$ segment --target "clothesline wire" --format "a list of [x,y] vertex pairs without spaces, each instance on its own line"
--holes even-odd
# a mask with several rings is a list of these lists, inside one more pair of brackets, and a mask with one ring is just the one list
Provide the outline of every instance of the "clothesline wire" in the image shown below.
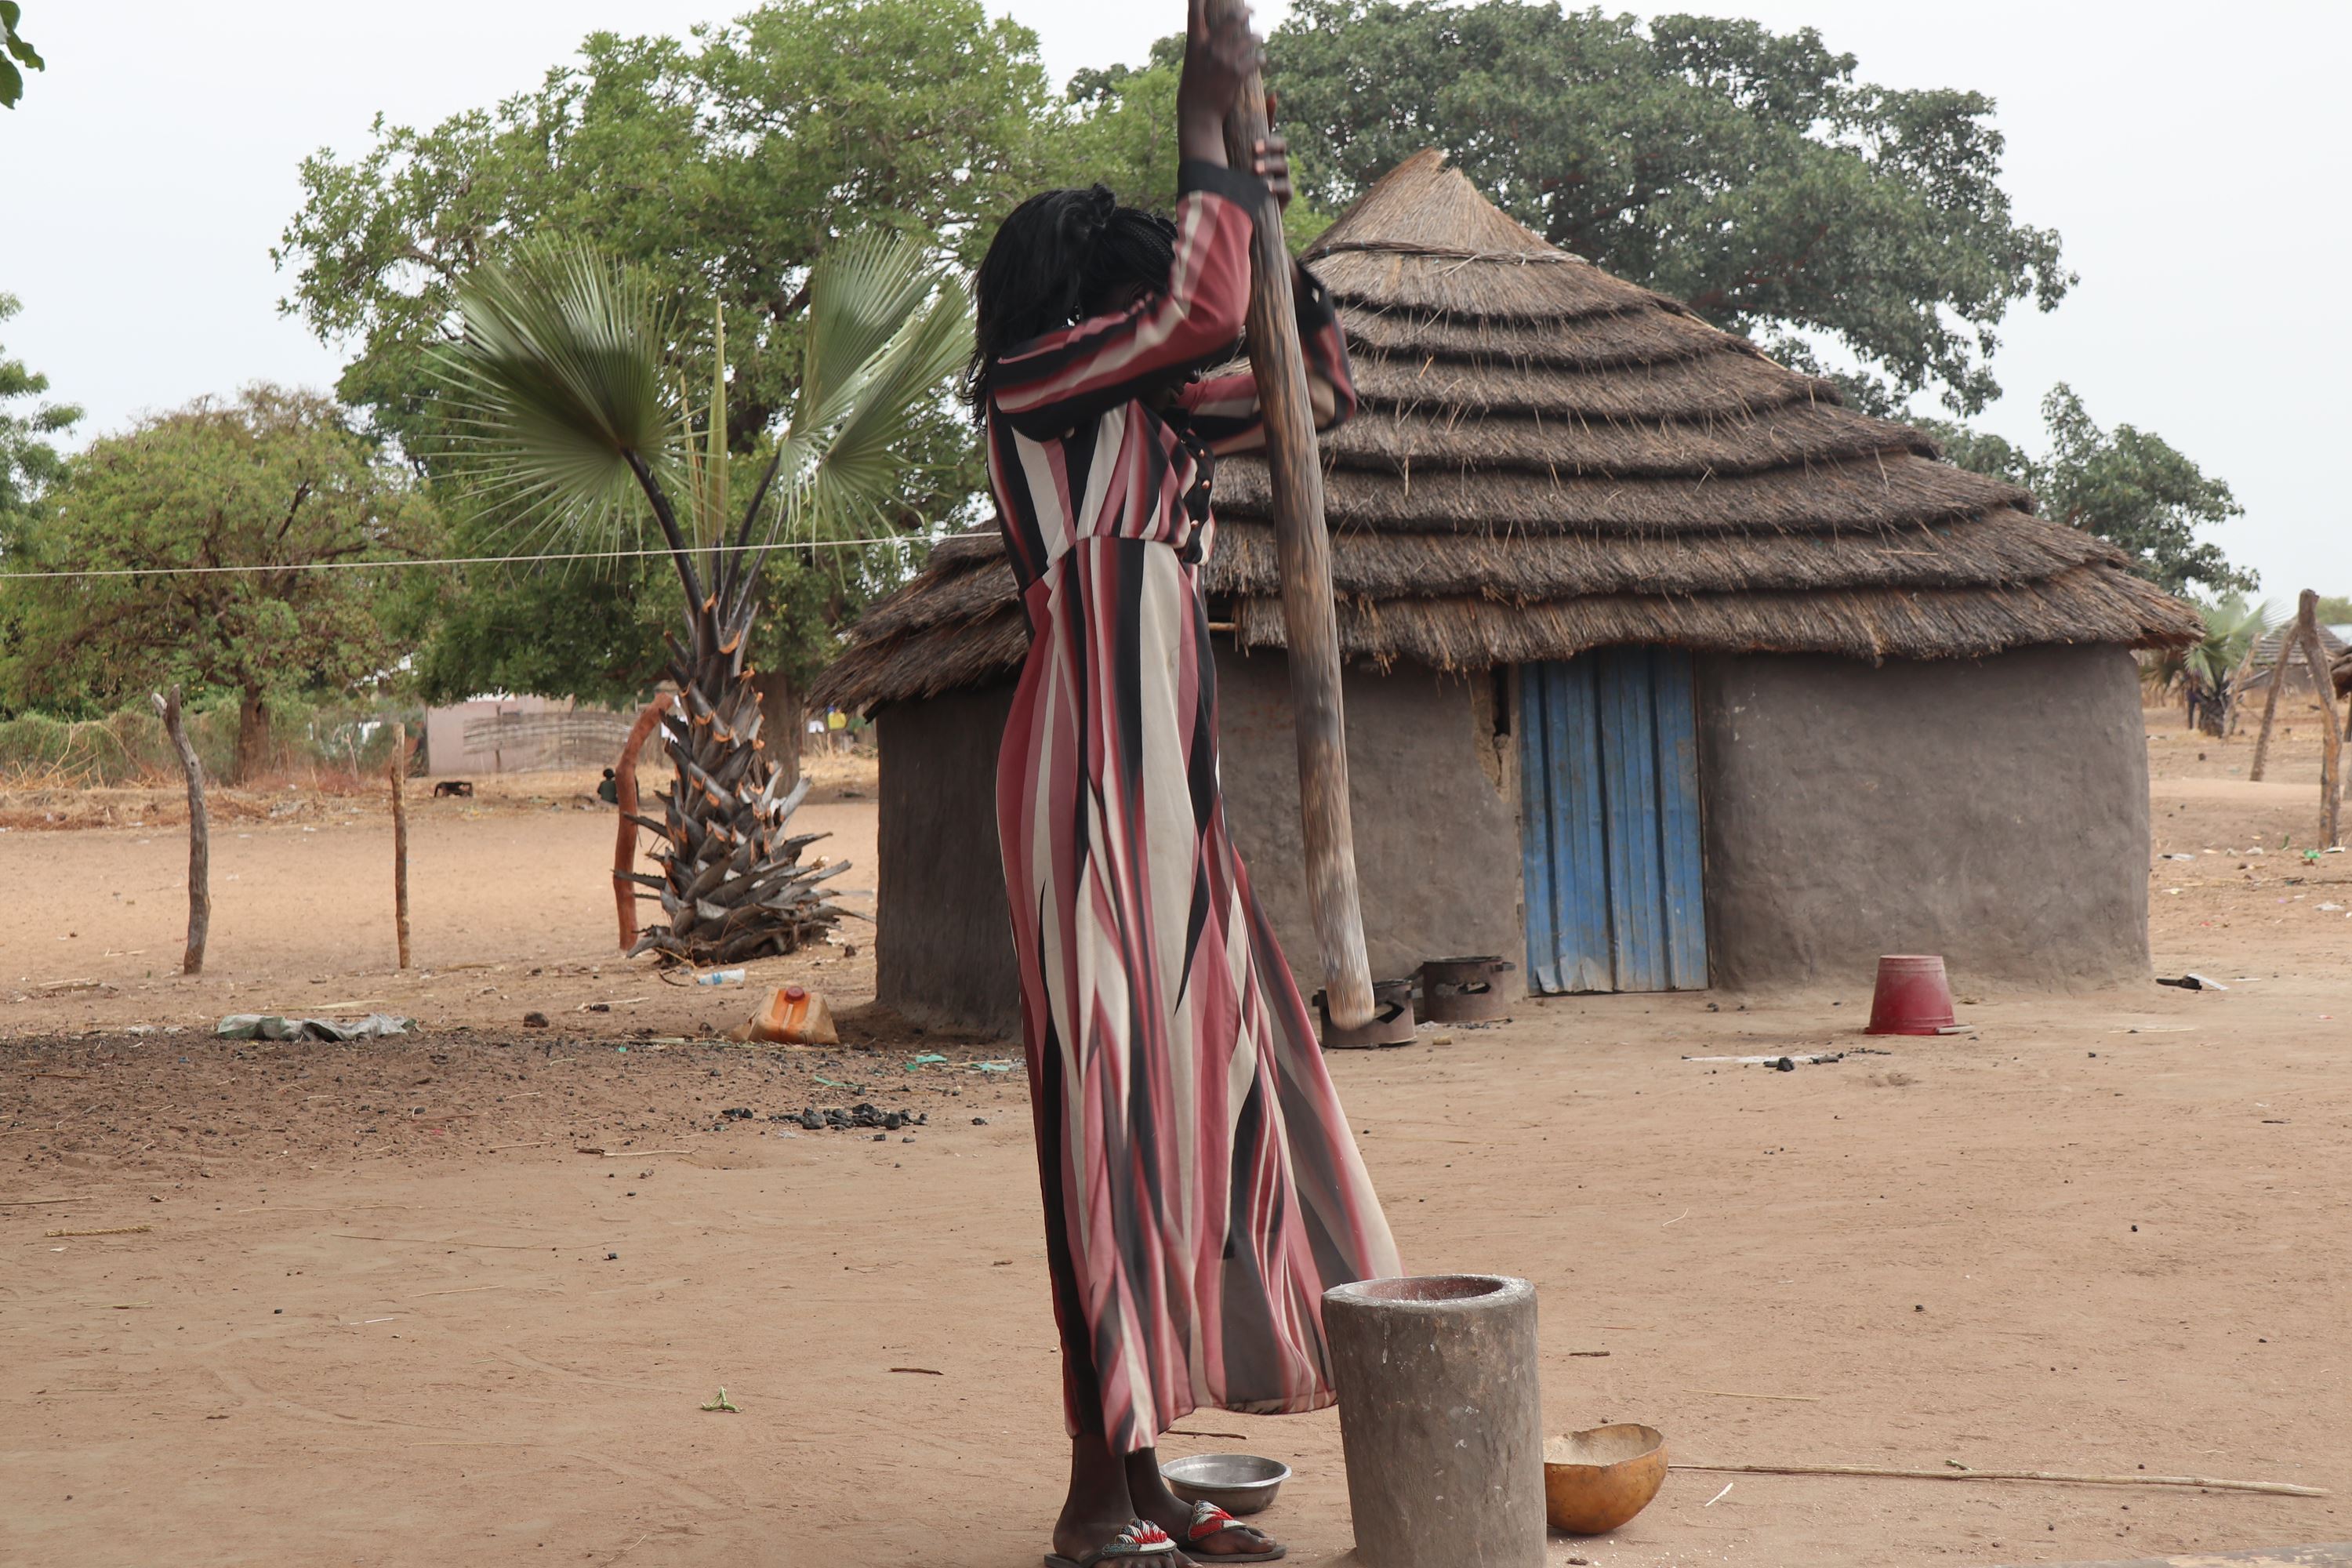
[[[432,558],[387,558],[271,564],[109,568],[11,573],[0,572],[0,582],[38,580],[222,574],[251,574],[292,572],[529,563],[550,563],[667,557],[673,552],[665,546],[613,551]],[[772,549],[851,548],[929,542],[919,535],[897,535],[866,538],[778,542]],[[704,547],[695,547],[689,553],[703,554]]]

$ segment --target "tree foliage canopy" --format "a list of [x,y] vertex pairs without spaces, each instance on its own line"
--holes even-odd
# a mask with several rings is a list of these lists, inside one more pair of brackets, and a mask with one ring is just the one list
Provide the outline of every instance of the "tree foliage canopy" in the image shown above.
[[1336,211],[1404,157],[1435,145],[1510,213],[1556,244],[1691,305],[1726,329],[1761,336],[1783,358],[1811,362],[1808,338],[1831,340],[1861,368],[1844,378],[1868,405],[1887,407],[1933,385],[1955,412],[1975,413],[1999,394],[1989,366],[2000,320],[2015,302],[2053,309],[2071,286],[2055,232],[2016,223],[2000,180],[2003,143],[1989,97],[1965,90],[1900,91],[1857,80],[1855,57],[1831,50],[1814,28],[1780,35],[1749,20],[1677,15],[1639,19],[1518,0],[1301,0],[1270,40],[1270,75],[1315,201]]
[[[0,352],[0,557],[9,550],[14,528],[19,524],[41,492],[62,477],[65,461],[50,439],[66,433],[80,419],[80,409],[68,405],[35,401],[49,389],[49,379]],[[17,315],[22,306],[16,297],[0,292],[0,324]]]
[[[1028,30],[988,16],[979,0],[770,0],[732,25],[698,28],[690,40],[595,34],[534,90],[421,130],[376,122],[372,147],[350,159],[321,151],[302,165],[303,203],[275,253],[294,281],[285,305],[324,339],[357,340],[341,393],[434,477],[460,553],[513,553],[515,514],[447,480],[443,402],[428,362],[453,330],[457,279],[541,235],[586,243],[630,266],[678,328],[677,355],[696,386],[710,380],[709,303],[725,307],[732,449],[744,456],[772,432],[800,383],[811,266],[848,235],[876,226],[941,241],[961,259],[974,260],[1001,214],[1044,179],[1060,115]],[[669,573],[658,561],[545,574],[469,567],[461,597],[432,593],[411,605],[435,636],[423,658],[428,690],[442,696],[494,686],[602,698],[644,689],[660,664],[649,628],[675,619]],[[868,558],[836,550],[780,557],[768,577],[758,663],[789,670],[821,663],[830,629],[896,577],[896,554]],[[918,416],[886,521],[898,531],[923,531],[968,506],[981,478],[967,426],[943,404]]]
[[21,6],[18,0],[0,0],[0,108],[14,109],[21,99],[24,82],[21,69],[44,70],[47,63],[31,44],[20,36]]
[[1927,421],[1952,460],[1965,468],[2008,479],[2036,493],[2044,515],[2098,535],[2124,549],[2137,574],[2174,594],[2189,594],[2196,584],[2216,594],[2254,587],[2256,574],[2231,565],[2219,545],[2197,538],[2197,530],[2243,514],[2226,480],[2206,475],[2194,461],[2155,434],[2125,424],[2107,431],[2095,424],[2077,393],[2062,382],[2046,395],[2041,407],[2049,443],[2046,454],[2036,458],[1999,436]]
[[[1066,113],[1048,127],[1049,165],[1069,184],[1102,183],[1111,187],[1125,204],[1162,211],[1171,210],[1178,197],[1178,152],[1174,134],[1176,97],[1186,40],[1180,32],[1159,39],[1141,68],[1120,64],[1078,71],[1066,89]],[[1301,195],[1285,212],[1286,238],[1295,255],[1333,223],[1338,214]],[[1329,182],[1316,178],[1311,150],[1293,147],[1294,184],[1302,192],[1310,184],[1323,188]]]
[[[0,689],[17,701],[72,700],[115,708],[169,680],[238,693],[241,704],[239,773],[262,765],[268,703],[276,695],[306,688],[341,689],[387,670],[398,655],[377,614],[384,577],[356,563],[395,558],[431,537],[428,510],[405,474],[380,461],[328,399],[263,385],[230,402],[205,399],[98,442],[79,457],[8,562],[14,573],[136,571],[152,575],[25,579],[5,583],[20,617],[0,658]],[[343,569],[300,570],[313,563],[344,563]]]

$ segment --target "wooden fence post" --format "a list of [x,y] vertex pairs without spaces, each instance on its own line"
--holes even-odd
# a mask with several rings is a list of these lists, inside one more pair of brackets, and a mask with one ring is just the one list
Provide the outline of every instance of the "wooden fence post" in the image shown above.
[[407,745],[405,721],[396,721],[389,773],[394,836],[394,882],[395,922],[398,968],[404,971],[411,967],[410,937],[407,825],[404,798],[406,777]]
[[[2317,594],[2306,588],[2300,597],[2295,636],[2317,689],[2316,695],[2323,710],[2322,804],[2320,827],[2321,848],[2331,847],[2340,843],[2340,757],[2343,742],[2336,707],[2333,677],[2316,626]],[[2284,675],[2284,651],[2282,647],[2279,675]]]
[[[2286,666],[2290,651],[2300,652],[2295,639],[2283,627],[2280,633],[2280,646],[2271,674],[2272,678],[2266,693],[2255,751],[2249,771],[2248,782],[2262,782],[2265,772],[2267,755],[2282,688],[2285,682]],[[2254,647],[2259,650],[2259,637]]]
[[175,685],[168,696],[156,692],[151,697],[178,756],[185,776],[189,801],[190,853],[188,888],[189,915],[183,973],[193,976],[202,973],[208,936],[210,909],[209,888],[209,834],[202,766],[184,727],[181,689]]
[[625,954],[634,950],[639,935],[636,919],[637,885],[631,879],[636,857],[640,807],[636,779],[637,758],[653,728],[673,701],[670,693],[661,693],[646,705],[636,720],[625,742],[615,769],[615,792],[618,818],[614,878],[621,950]]

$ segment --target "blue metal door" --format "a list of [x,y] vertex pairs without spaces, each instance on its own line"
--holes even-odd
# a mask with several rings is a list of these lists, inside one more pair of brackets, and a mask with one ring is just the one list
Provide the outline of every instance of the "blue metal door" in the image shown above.
[[1521,668],[1520,734],[1530,987],[1542,994],[1704,989],[1707,980],[1693,664],[1682,649],[1637,647],[1604,648],[1569,661],[1525,666]]

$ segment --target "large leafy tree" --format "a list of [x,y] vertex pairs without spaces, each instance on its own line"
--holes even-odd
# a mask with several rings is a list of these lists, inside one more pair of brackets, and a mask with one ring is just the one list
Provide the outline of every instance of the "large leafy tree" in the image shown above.
[[[1066,110],[1041,121],[1047,170],[1066,184],[1104,183],[1128,204],[1167,212],[1178,199],[1179,155],[1173,132],[1176,98],[1185,46],[1185,37],[1180,32],[1157,40],[1144,67],[1120,65],[1079,70],[1065,90]],[[1309,200],[1294,200],[1285,211],[1286,237],[1293,252],[1301,250],[1332,224],[1337,214]],[[1299,184],[1325,190],[1331,182],[1319,176],[1310,149],[1293,149],[1295,176]]]
[[14,109],[21,99],[24,82],[20,68],[36,70],[45,69],[46,62],[31,44],[20,36],[21,7],[18,0],[0,0],[0,108]]
[[[740,458],[794,397],[803,360],[813,266],[847,234],[875,226],[932,239],[970,261],[1012,201],[1039,182],[1055,105],[1030,32],[988,16],[979,0],[770,0],[731,25],[698,29],[691,40],[596,34],[535,90],[422,130],[377,122],[370,148],[348,159],[321,152],[302,165],[305,197],[276,255],[293,278],[287,306],[322,337],[356,345],[340,390],[434,478],[461,553],[508,553],[514,516],[493,498],[446,491],[446,410],[429,358],[454,329],[459,284],[475,268],[512,258],[534,236],[562,236],[625,263],[675,321],[708,321],[710,300],[724,306],[734,451]],[[643,689],[661,670],[656,630],[677,612],[674,573],[656,562],[545,570],[468,567],[457,592],[429,588],[416,617],[433,634],[423,658],[428,689],[449,695],[492,686],[607,699]],[[767,609],[755,632],[774,722],[794,712],[793,679],[822,660],[831,627],[896,577],[897,552],[813,548],[782,552],[761,578]],[[915,416],[892,496],[863,521],[866,533],[925,531],[968,504],[979,478],[968,426],[941,400]],[[715,347],[707,331],[672,345],[691,382],[706,384]]]
[[[39,495],[62,477],[66,461],[52,442],[80,420],[81,411],[73,405],[38,401],[49,387],[48,378],[0,352],[0,558],[10,549],[13,531],[30,512]],[[14,296],[0,292],[0,324],[7,321],[20,311],[20,301]]]
[[1835,52],[1810,27],[1782,36],[1749,20],[1674,15],[1649,20],[1517,0],[1300,0],[1270,40],[1271,70],[1311,200],[1336,210],[1405,156],[1435,145],[1512,214],[1556,244],[1692,305],[1719,326],[1759,337],[1782,356],[1809,363],[1824,342],[1853,361],[1842,376],[1867,405],[1890,407],[1931,386],[1956,413],[1979,411],[1999,393],[1989,367],[2002,315],[2021,301],[2052,309],[2071,285],[2055,232],[2017,223],[2000,181],[2003,143],[1989,97],[1966,90],[1897,91],[1857,79],[1854,56]]
[[235,693],[240,706],[236,773],[248,779],[268,764],[271,702],[299,689],[339,689],[389,669],[399,655],[378,614],[387,574],[367,565],[414,552],[433,538],[430,513],[408,475],[381,460],[330,399],[262,384],[230,401],[202,400],[95,443],[77,458],[9,555],[6,585],[18,617],[0,666],[0,690],[20,702],[122,704],[169,680]]
[[2044,515],[2101,536],[2123,549],[2137,574],[2175,594],[2189,594],[2195,585],[2218,594],[2256,586],[2256,574],[2231,564],[2219,544],[2198,537],[2199,531],[2243,513],[2226,480],[2205,474],[2194,461],[2158,436],[2127,424],[2105,430],[2093,419],[2079,395],[2062,382],[2046,395],[2042,405],[2048,449],[2038,457],[1995,435],[1936,421],[1922,422],[1941,440],[1948,457],[1963,467],[2008,479],[2035,492]]
[[665,875],[644,878],[667,917],[637,946],[680,960],[730,962],[792,949],[840,917],[816,886],[840,868],[803,868],[789,819],[801,796],[760,735],[764,721],[749,654],[765,563],[792,539],[869,528],[896,506],[905,450],[945,377],[969,355],[971,335],[962,291],[907,237],[874,236],[836,242],[813,268],[797,389],[784,409],[752,416],[749,497],[737,508],[723,312],[710,335],[711,394],[698,411],[687,405],[675,328],[643,277],[581,247],[531,247],[512,263],[484,266],[459,286],[464,337],[436,358],[453,416],[456,472],[484,502],[542,530],[549,542],[589,547],[654,538],[676,574],[682,614],[667,640],[679,702],[664,715],[661,732],[675,771],[665,819],[639,819],[666,840]]

